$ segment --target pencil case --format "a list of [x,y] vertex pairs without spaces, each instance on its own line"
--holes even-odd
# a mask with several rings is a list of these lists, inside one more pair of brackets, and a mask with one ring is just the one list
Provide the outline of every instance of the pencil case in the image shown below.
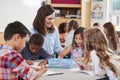
[[50,58],[48,61],[48,67],[51,68],[64,68],[68,69],[72,68],[74,60],[73,59],[69,59],[55,58]]

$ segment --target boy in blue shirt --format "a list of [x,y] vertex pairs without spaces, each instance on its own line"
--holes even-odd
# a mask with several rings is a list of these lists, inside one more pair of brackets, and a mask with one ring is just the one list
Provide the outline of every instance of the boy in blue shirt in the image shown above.
[[21,52],[20,52],[24,59],[26,59],[26,62],[31,65],[33,64],[32,60],[37,60],[44,59],[41,63],[40,61],[40,66],[42,64],[46,64],[48,59],[53,57],[49,54],[48,53],[48,52],[43,49],[42,46],[44,42],[44,37],[43,39],[42,35],[38,34],[33,34],[30,38],[30,39],[24,48],[24,50],[23,48]]

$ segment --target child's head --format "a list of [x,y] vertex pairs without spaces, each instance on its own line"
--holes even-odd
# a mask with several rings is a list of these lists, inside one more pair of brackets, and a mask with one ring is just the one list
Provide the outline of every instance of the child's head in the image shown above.
[[104,31],[107,37],[110,38],[111,36],[115,36],[112,34],[115,34],[115,30],[113,24],[110,22],[108,22],[103,25],[104,29]]
[[64,22],[60,24],[58,30],[59,28],[59,34],[68,32],[68,23],[66,22]]
[[84,27],[80,27],[77,29],[76,30],[74,33],[72,45],[74,47],[83,47],[83,32],[85,28]]
[[32,53],[35,53],[39,51],[42,46],[44,42],[44,39],[42,35],[38,34],[34,34],[30,37],[29,44],[29,48]]
[[69,26],[68,31],[69,33],[72,29],[75,30],[77,29],[79,25],[77,21],[76,20],[72,20],[69,22]]
[[113,24],[110,22],[108,22],[103,25],[104,29],[104,31],[109,41],[110,40],[112,43],[109,44],[113,44],[114,51],[115,50],[117,50],[117,44],[116,35],[114,34],[116,34]]
[[87,29],[84,33],[84,42],[87,50],[89,51],[93,50],[100,51],[98,50],[106,51],[107,49],[107,41],[105,36],[103,32],[101,32],[101,30],[97,28],[90,28],[92,29]]
[[100,27],[99,22],[98,24],[97,22],[93,24],[93,27],[99,28]]
[[19,51],[25,46],[25,42],[26,42],[30,34],[29,30],[20,22],[16,21],[14,22],[13,22],[7,25],[7,26],[4,32],[4,38],[6,42],[7,45],[12,47],[14,49],[18,51]]
[[100,61],[100,67],[103,67],[105,65],[109,66],[112,71],[116,74],[117,74],[115,66],[110,62],[110,58],[108,54],[107,53],[107,40],[105,35],[100,29],[96,28],[92,28],[85,30],[84,35],[84,50],[85,62],[86,60],[87,64],[90,59],[90,51],[95,50],[96,51],[96,55],[99,57]]

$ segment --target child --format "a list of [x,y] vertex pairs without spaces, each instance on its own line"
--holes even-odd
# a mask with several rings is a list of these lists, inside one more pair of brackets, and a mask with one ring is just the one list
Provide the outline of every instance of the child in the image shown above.
[[115,52],[117,51],[117,45],[118,41],[117,34],[115,31],[113,24],[110,22],[108,22],[103,25],[103,26],[105,34],[106,34],[109,46],[110,49]]
[[77,29],[76,30],[74,33],[72,44],[73,45],[71,45],[64,50],[64,51],[59,54],[59,58],[63,58],[66,54],[71,53],[71,58],[75,59],[79,59],[77,58],[82,57],[83,53],[83,32],[85,28],[81,27],[80,27]]
[[29,42],[25,44],[27,45],[21,50],[23,51],[20,52],[24,59],[26,59],[26,60],[28,64],[32,64],[34,63],[30,60],[36,60],[45,59],[47,59],[42,61],[46,63],[43,64],[46,64],[48,59],[53,57],[49,54],[48,53],[48,52],[43,49],[42,46],[44,42],[44,37],[43,39],[42,35],[38,34],[33,34],[30,38]]
[[65,42],[65,36],[68,31],[68,23],[66,22],[64,22],[60,24],[58,28],[60,37],[60,42],[63,43]]
[[65,47],[67,47],[72,44],[73,36],[73,35],[75,31],[78,27],[79,25],[77,21],[76,20],[72,20],[69,22],[69,26],[67,35],[65,37]]
[[87,30],[84,32],[84,47],[85,45],[84,50],[84,54],[86,66],[91,58],[92,64],[92,70],[95,75],[104,76],[106,76],[101,79],[98,80],[119,80],[117,79],[118,73],[116,67],[112,62],[111,64],[110,57],[108,54],[107,49],[107,41],[105,36],[101,31],[100,29],[96,28],[92,28]]
[[42,67],[38,72],[37,72],[29,67],[25,61],[19,53],[20,50],[25,46],[25,42],[26,42],[30,34],[30,33],[26,27],[21,23],[17,21],[14,22],[9,24],[8,25],[5,30],[4,34],[4,38],[6,42],[6,44],[5,45],[1,45],[0,48],[0,80],[18,80],[18,76],[19,76],[24,79],[27,80],[33,80],[39,78],[42,74],[46,72],[47,69],[43,66]]

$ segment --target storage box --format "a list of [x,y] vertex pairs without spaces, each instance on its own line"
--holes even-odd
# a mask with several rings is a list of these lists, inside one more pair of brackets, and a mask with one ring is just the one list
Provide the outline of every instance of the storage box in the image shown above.
[[53,68],[66,68],[68,69],[72,68],[74,60],[73,59],[69,59],[55,58],[50,58],[48,61],[48,67]]
[[51,3],[60,4],[78,4],[79,2],[79,0],[51,0]]

